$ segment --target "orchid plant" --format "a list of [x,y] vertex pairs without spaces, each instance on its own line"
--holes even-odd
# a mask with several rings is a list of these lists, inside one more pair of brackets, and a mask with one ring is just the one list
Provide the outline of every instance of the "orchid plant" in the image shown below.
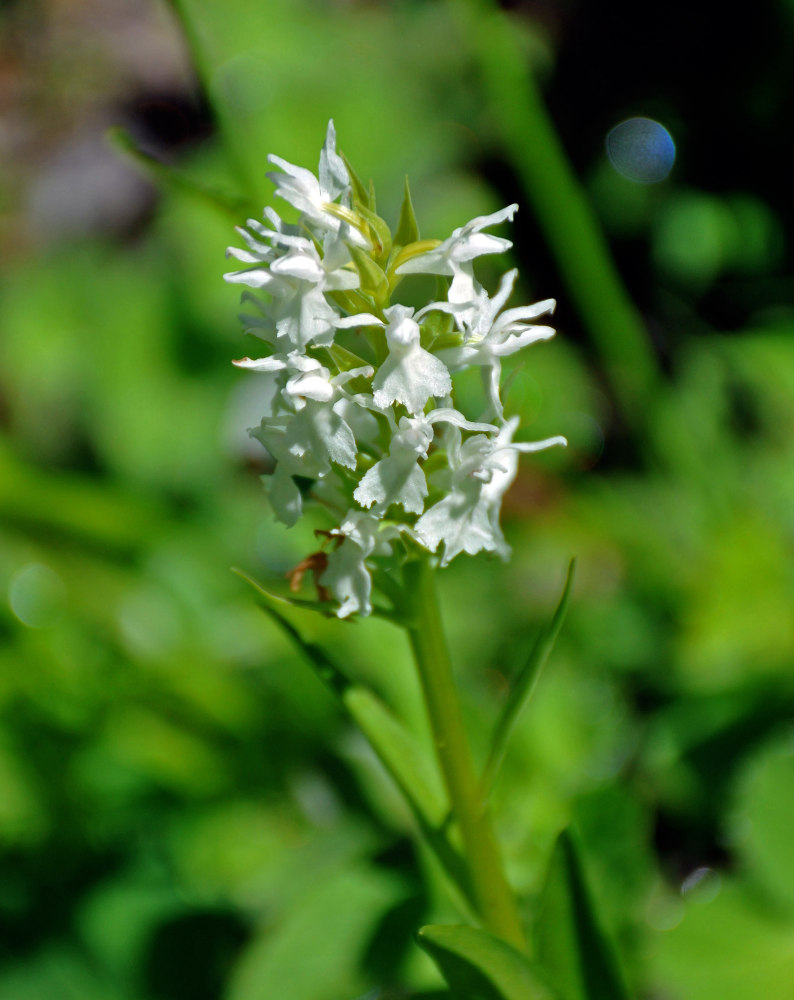
[[[492,553],[506,560],[511,553],[499,523],[501,503],[517,473],[520,455],[567,444],[561,435],[537,441],[517,441],[518,417],[505,418],[502,396],[502,359],[555,334],[542,320],[554,311],[554,299],[506,309],[518,271],[505,272],[493,296],[476,279],[477,258],[508,251],[510,241],[490,231],[514,217],[517,204],[471,220],[443,240],[421,239],[407,182],[398,225],[394,233],[377,213],[373,187],[366,188],[337,149],[333,121],[329,123],[317,174],[272,155],[274,192],[299,213],[296,223],[286,223],[272,207],[238,230],[245,246],[227,250],[243,267],[225,275],[227,281],[245,286],[243,325],[261,344],[259,356],[233,362],[261,379],[262,417],[249,433],[266,448],[274,464],[263,478],[274,516],[289,527],[303,517],[308,503],[320,504],[332,523],[317,533],[323,542],[290,573],[290,587],[296,593],[311,570],[317,598],[288,598],[289,602],[345,619],[379,613],[407,630],[425,700],[445,796],[437,802],[412,762],[417,754],[409,735],[373,694],[348,679],[321,649],[304,642],[282,613],[283,601],[259,587],[265,605],[289,631],[342,698],[407,799],[423,835],[449,877],[470,919],[507,947],[524,952],[527,932],[503,866],[487,799],[513,722],[561,623],[569,586],[496,724],[490,757],[480,778],[475,771],[441,625],[433,573],[461,554]],[[456,375],[470,368],[480,369],[483,387],[479,413],[463,412],[455,395]],[[413,274],[435,278],[436,298],[417,310],[396,295]],[[445,950],[430,933],[425,947]],[[525,996],[547,996],[540,987]]]

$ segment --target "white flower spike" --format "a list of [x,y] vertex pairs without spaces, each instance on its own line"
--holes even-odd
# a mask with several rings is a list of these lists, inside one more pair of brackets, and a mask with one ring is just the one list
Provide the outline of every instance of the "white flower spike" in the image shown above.
[[[343,160],[336,152],[336,135],[333,120],[328,125],[326,140],[320,156],[318,178],[308,169],[296,166],[273,154],[267,158],[284,172],[269,172],[268,177],[276,186],[276,194],[301,212],[303,221],[307,226],[338,233],[343,221],[328,208],[336,203],[349,209],[350,193],[350,178]],[[368,247],[368,241],[359,231],[351,230],[347,237],[357,246]]]
[[[422,549],[437,556],[443,567],[461,553],[492,552],[505,559],[510,553],[498,520],[503,497],[517,474],[519,455],[566,443],[558,436],[531,443],[515,443],[518,418],[504,419],[500,388],[502,358],[553,335],[553,329],[533,322],[555,308],[552,300],[505,310],[518,276],[515,270],[505,273],[493,298],[477,282],[474,262],[483,255],[505,252],[511,241],[485,231],[514,217],[517,205],[472,220],[443,241],[414,242],[400,251],[396,273],[389,272],[387,223],[374,214],[374,203],[350,177],[330,121],[317,176],[274,155],[269,158],[281,170],[269,174],[278,195],[301,213],[297,226],[285,224],[271,207],[265,210],[265,224],[250,219],[240,232],[246,248],[227,251],[245,266],[225,278],[254,290],[242,293],[256,313],[240,316],[246,330],[264,346],[265,356],[233,362],[263,379],[263,415],[259,426],[249,431],[269,452],[275,468],[264,478],[275,518],[291,527],[303,514],[305,501],[316,500],[333,519],[323,551],[314,555],[320,601],[333,597],[337,617],[371,614],[373,584]],[[446,297],[417,309],[389,298],[400,276],[425,273],[447,279]],[[482,371],[485,389],[480,411],[494,422],[474,421],[455,407],[455,375],[474,366]],[[409,200],[402,211],[412,214]]]

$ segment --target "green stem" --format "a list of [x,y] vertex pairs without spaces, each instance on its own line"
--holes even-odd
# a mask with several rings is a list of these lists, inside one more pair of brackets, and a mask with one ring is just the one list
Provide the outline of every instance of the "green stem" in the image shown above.
[[519,175],[535,215],[583,323],[598,350],[624,415],[635,427],[647,409],[648,397],[658,380],[658,369],[648,332],[617,271],[606,240],[585,193],[577,179],[542,100],[510,20],[493,0],[453,0],[453,10],[457,15],[480,67],[483,83],[502,134],[505,150]]
[[483,804],[468,742],[443,631],[432,568],[426,559],[408,562],[405,568],[406,597],[409,620],[407,628],[419,675],[438,759],[454,818],[459,828],[476,906],[484,927],[522,950],[526,948],[526,942],[514,895],[506,879],[498,845],[487,806]]

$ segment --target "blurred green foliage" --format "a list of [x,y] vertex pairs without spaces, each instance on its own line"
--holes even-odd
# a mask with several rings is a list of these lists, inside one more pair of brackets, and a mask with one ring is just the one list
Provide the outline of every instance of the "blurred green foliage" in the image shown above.
[[[440,996],[441,980],[412,938],[420,923],[460,921],[437,870],[412,841],[412,820],[365,743],[228,568],[235,563],[262,577],[279,577],[315,546],[308,526],[285,531],[270,518],[256,475],[263,461],[244,434],[256,418],[256,385],[228,364],[245,351],[234,319],[237,293],[220,280],[237,216],[191,188],[191,177],[259,210],[268,199],[267,152],[313,167],[328,117],[335,118],[341,146],[362,175],[376,179],[380,212],[394,218],[407,172],[424,235],[436,236],[508,201],[477,166],[510,157],[499,144],[498,111],[483,98],[472,51],[448,5],[180,0],[177,10],[217,131],[179,156],[180,183],[163,185],[154,213],[126,238],[111,233],[63,239],[13,255],[2,276],[0,371],[0,1000],[347,1000],[380,987],[386,996]],[[626,414],[604,388],[597,352],[583,347],[576,322],[565,310],[558,340],[531,352],[507,400],[536,437],[565,432],[571,448],[526,462],[505,510],[513,561],[459,560],[443,575],[445,617],[475,742],[481,754],[513,673],[553,608],[570,554],[579,558],[578,583],[553,660],[516,732],[494,797],[510,873],[534,913],[558,831],[573,821],[582,844],[590,886],[635,995],[704,1000],[785,999],[794,979],[794,673],[794,313],[763,297],[786,239],[773,213],[752,191],[725,198],[672,180],[655,189],[633,187],[600,161],[586,183],[607,234],[647,239],[663,322],[686,318],[658,387],[642,415],[643,439],[629,447]],[[307,616],[301,629],[330,647],[428,740],[407,653],[388,622],[324,623]],[[752,322],[726,336],[696,320],[699,298],[725,276],[757,284]],[[550,71],[554,47],[523,19],[518,40],[527,60]],[[566,295],[523,274],[524,298]]]

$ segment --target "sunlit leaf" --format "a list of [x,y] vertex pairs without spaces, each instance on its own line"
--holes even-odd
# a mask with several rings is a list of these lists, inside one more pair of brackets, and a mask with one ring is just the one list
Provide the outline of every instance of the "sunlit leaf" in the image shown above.
[[451,989],[454,1000],[554,1000],[558,997],[532,963],[516,949],[490,933],[466,925],[452,926],[436,925],[423,927],[418,934],[418,942],[433,958]]
[[352,188],[353,200],[353,206],[355,210],[360,212],[362,208],[374,210],[374,205],[371,199],[371,196],[352,164],[342,151],[338,152],[344,162],[350,178]]
[[361,290],[372,295],[376,303],[381,306],[385,305],[388,299],[388,281],[384,272],[367,252],[358,247],[351,246],[350,249],[353,260],[361,280]]

